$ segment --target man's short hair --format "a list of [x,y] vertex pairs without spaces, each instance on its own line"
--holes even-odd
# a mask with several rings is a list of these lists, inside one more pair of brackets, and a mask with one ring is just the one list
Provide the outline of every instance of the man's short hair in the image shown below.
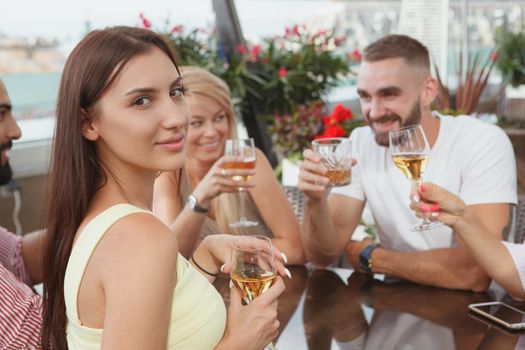
[[376,41],[365,48],[363,54],[363,60],[369,62],[375,62],[392,58],[402,58],[410,65],[418,66],[430,72],[430,62],[428,49],[421,43],[417,40],[405,35],[393,34],[384,37]]

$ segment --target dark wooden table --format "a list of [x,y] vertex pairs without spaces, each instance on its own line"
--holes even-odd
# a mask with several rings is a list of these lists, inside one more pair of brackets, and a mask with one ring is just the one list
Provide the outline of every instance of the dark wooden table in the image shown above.
[[[520,335],[524,335],[519,345],[525,345],[525,333],[511,334],[473,318],[468,312],[468,304],[497,300],[505,295],[495,287],[487,293],[473,293],[435,288],[404,282],[395,282],[385,283],[347,269],[336,269],[308,271],[304,265],[290,268],[293,276],[292,280],[286,281],[287,289],[279,301],[279,318],[281,322],[281,332],[276,344],[278,350],[302,350],[358,349],[375,350],[402,349],[444,350],[451,349],[472,349],[497,350],[516,349]],[[227,302],[228,288],[228,279],[218,279],[216,285]],[[525,304],[515,302],[505,296],[505,301],[525,311]]]

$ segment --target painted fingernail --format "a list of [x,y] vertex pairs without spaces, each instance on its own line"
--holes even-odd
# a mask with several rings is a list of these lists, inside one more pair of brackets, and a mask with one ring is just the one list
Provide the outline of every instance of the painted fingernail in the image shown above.
[[220,267],[220,270],[223,274],[224,272],[224,268],[227,266],[224,264]]
[[288,277],[289,278],[291,279],[292,277],[291,272],[286,268],[284,268],[285,273]]
[[422,204],[421,206],[420,204],[420,210],[424,212],[429,212],[430,210],[430,209],[426,204]]
[[427,190],[426,186],[422,184],[419,186],[419,190],[421,193],[425,193]]
[[234,285],[231,279],[230,278],[229,285],[230,289],[234,287]]
[[430,208],[430,210],[434,212],[439,211],[440,208],[438,204],[432,204]]
[[280,252],[280,254],[282,257],[285,263],[288,263],[288,259],[284,252]]

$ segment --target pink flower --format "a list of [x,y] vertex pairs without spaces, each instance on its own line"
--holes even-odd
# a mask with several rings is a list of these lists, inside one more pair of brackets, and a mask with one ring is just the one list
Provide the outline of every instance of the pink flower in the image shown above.
[[261,48],[261,45],[254,45],[251,49],[251,55],[258,56],[260,52]]
[[347,38],[344,34],[343,36],[339,36],[334,38],[334,45],[337,47],[341,46],[341,44],[343,44],[347,39]]
[[250,51],[251,59],[253,62],[257,62],[258,61],[258,57],[261,49],[261,46],[259,45],[254,45],[251,49]]
[[243,55],[247,52],[246,48],[243,44],[239,44],[237,48],[237,52],[242,55]]
[[288,72],[285,67],[280,67],[279,72],[278,70],[278,75],[280,78],[284,78],[287,77],[288,73]]
[[184,26],[179,24],[180,25],[176,25],[172,28],[171,32],[174,33],[182,33],[184,28]]
[[299,28],[299,26],[298,25],[294,25],[293,30],[292,28],[292,33],[295,35],[300,35]]
[[142,20],[142,24],[144,28],[150,28],[151,26],[151,22],[146,18],[145,17],[143,13],[142,12],[139,14],[139,18]]

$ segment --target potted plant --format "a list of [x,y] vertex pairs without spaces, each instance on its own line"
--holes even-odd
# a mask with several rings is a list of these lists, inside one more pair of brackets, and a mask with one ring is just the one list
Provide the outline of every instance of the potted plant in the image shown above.
[[505,80],[514,87],[525,84],[525,33],[521,32],[510,32],[499,30],[496,35],[496,42],[498,50],[497,67],[502,74]]

